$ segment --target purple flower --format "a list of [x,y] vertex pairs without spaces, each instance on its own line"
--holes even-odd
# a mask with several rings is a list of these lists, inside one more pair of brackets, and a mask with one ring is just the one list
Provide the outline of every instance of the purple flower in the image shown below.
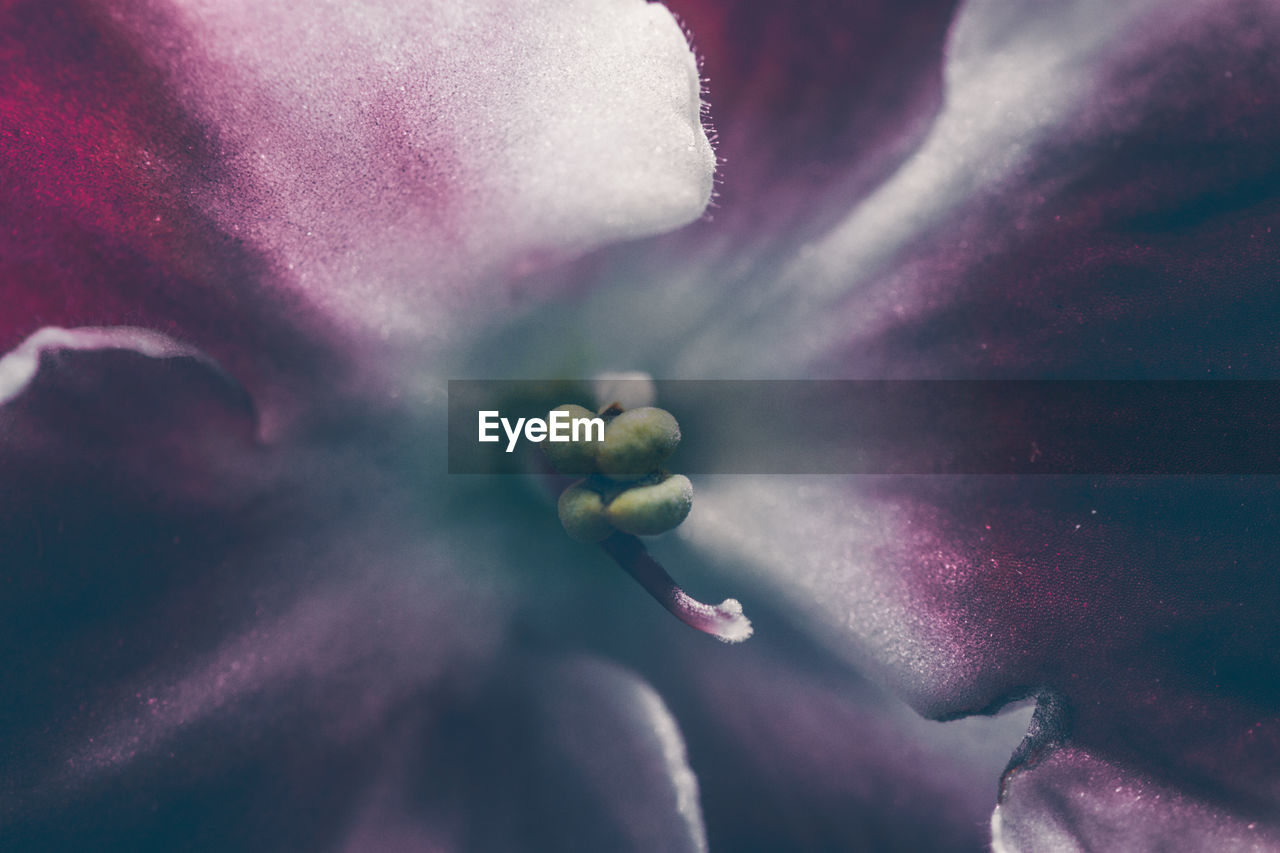
[[[1268,849],[1280,846],[1276,770],[1280,737],[1280,581],[1274,569],[1280,509],[1273,477],[709,477],[697,480],[693,515],[652,549],[695,594],[738,596],[758,628],[749,643],[724,646],[669,619],[595,548],[565,538],[537,478],[465,478],[444,474],[444,381],[462,376],[541,377],[634,369],[669,378],[1273,378],[1277,371],[1278,11],[1261,2],[1011,4],[671,2],[702,55],[706,92],[676,17],[640,0],[507,3],[16,2],[7,6],[0,29],[3,310],[0,314],[0,620],[9,700],[0,714],[0,836],[6,849],[686,850],[951,849]],[[703,93],[720,134],[716,156],[704,136]]]

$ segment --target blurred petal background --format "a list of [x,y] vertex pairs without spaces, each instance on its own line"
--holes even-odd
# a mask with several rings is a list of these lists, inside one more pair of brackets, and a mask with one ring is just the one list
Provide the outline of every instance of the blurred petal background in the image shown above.
[[583,377],[620,368],[667,378],[1275,378],[1279,13],[1269,3],[806,3],[646,2],[410,3],[10,2],[0,25],[0,289],[0,520],[4,707],[0,712],[0,847],[19,850],[1098,850],[1278,848],[1277,485],[1272,478],[704,478],[690,520],[653,549],[696,596],[737,595],[757,627],[748,643],[725,647],[672,621],[595,549],[567,540],[536,482],[444,475],[444,380],[459,377]]

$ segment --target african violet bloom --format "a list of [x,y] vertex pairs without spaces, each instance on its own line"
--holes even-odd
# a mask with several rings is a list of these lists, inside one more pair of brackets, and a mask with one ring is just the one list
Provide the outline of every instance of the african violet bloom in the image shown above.
[[[10,3],[1,30],[4,225],[0,443],[5,707],[0,713],[0,834],[7,849],[403,850],[918,849],[1263,849],[1278,847],[1280,501],[1272,478],[703,478],[688,520],[652,548],[693,592],[740,597],[757,628],[750,642],[723,646],[670,620],[593,546],[569,540],[537,481],[444,475],[443,381],[454,376],[585,377],[620,368],[665,377],[1272,378],[1275,373],[1279,12],[1270,3],[838,4],[672,3],[701,49],[720,138],[719,198],[706,217],[714,161],[700,121],[700,79],[680,29],[664,8],[632,0],[508,3],[102,2]],[[906,712],[863,678],[888,687],[925,718],[973,717],[1034,696],[1037,713],[934,723]]]

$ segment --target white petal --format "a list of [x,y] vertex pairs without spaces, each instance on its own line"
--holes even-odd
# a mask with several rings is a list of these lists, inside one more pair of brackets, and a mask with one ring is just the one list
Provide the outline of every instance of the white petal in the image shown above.
[[442,340],[479,312],[510,302],[509,277],[611,241],[666,231],[698,217],[709,198],[714,159],[700,122],[700,79],[684,35],[665,7],[631,0],[513,3],[322,2],[303,4],[174,0],[144,13],[130,4],[107,4],[136,49],[161,68],[180,99],[214,138],[215,179],[188,192],[222,229],[269,258],[278,283],[356,331]]

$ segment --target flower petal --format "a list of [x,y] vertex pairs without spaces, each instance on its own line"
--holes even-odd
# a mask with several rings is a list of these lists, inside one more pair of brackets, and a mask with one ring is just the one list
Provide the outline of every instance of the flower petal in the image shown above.
[[236,460],[252,453],[258,427],[255,403],[242,386],[201,350],[150,330],[127,327],[61,329],[51,326],[38,331],[0,359],[0,455],[14,499],[38,500],[53,490],[54,478],[74,478],[90,467],[99,478],[119,477],[122,496],[148,490],[178,496],[185,489],[201,489],[233,470]]
[[[925,142],[890,180],[852,207],[844,223],[800,253],[763,264],[653,273],[666,287],[644,288],[642,275],[593,298],[587,310],[598,351],[660,376],[736,377],[808,374],[887,377],[1080,376],[1122,378],[1275,374],[1280,303],[1274,295],[1275,149],[1280,137],[1273,47],[1280,39],[1280,18],[1271,6],[1245,2],[1180,5],[1079,2],[1053,6],[974,3],[963,10],[948,45],[945,103]],[[681,531],[729,565],[759,577],[813,619],[812,630],[898,688],[920,711],[937,716],[976,712],[1049,688],[1080,709],[1073,728],[1080,743],[1108,751],[1129,748],[1127,758],[1235,799],[1265,790],[1274,741],[1252,753],[1239,746],[1252,725],[1275,731],[1276,693],[1257,673],[1274,671],[1279,595],[1270,565],[1278,527],[1272,480],[1257,478],[1182,480],[757,479],[700,487],[699,507]],[[1215,721],[1208,729],[1194,725],[1202,712]]]
[[704,336],[684,357],[715,367],[732,337],[760,335],[760,324],[789,341],[786,353],[769,351],[773,376],[796,370],[874,377],[1036,376],[1268,376],[1278,366],[1272,334],[1280,306],[1270,288],[1278,255],[1267,231],[1277,224],[1273,151],[1280,137],[1272,47],[1280,37],[1280,21],[1272,8],[1247,2],[1186,4],[1171,16],[1162,5],[1079,3],[1011,10],[973,3],[957,20],[948,49],[946,101],[925,142],[886,183],[851,209],[844,221],[760,285],[718,336]]
[[[212,353],[249,387],[273,422],[334,393],[368,395],[370,373],[384,379],[465,337],[466,328],[529,304],[530,293],[510,284],[512,277],[609,242],[666,231],[700,216],[710,194],[714,158],[701,124],[700,78],[683,33],[662,5],[635,2],[412,4],[209,4],[187,0],[146,4],[23,0],[5,7],[0,49],[0,173],[9,201],[0,215],[1,264],[9,309],[0,320],[0,348],[9,347],[41,325],[141,324],[170,332]],[[413,351],[394,357],[385,341],[391,339]]]
[[987,844],[984,821],[997,799],[997,779],[1009,752],[1025,733],[1029,709],[943,724],[921,719],[911,709],[833,661],[789,631],[763,598],[752,605],[767,615],[760,634],[742,647],[726,650],[692,636],[655,631],[634,654],[647,669],[681,723],[700,782],[712,849],[742,850],[979,850]]
[[[252,400],[205,356],[164,336],[132,329],[44,330],[0,362],[8,400],[0,409],[0,462],[7,486],[0,494],[0,537],[5,543],[0,629],[7,658],[0,686],[24,700],[0,708],[0,751],[6,756],[0,796],[6,840],[23,849],[110,844],[180,846],[204,834],[217,846],[243,847],[244,836],[308,838],[326,824],[278,826],[273,820],[227,818],[246,809],[244,798],[309,804],[340,795],[330,775],[357,766],[359,741],[378,734],[390,710],[491,653],[504,628],[502,599],[482,577],[496,569],[480,552],[470,555],[465,580],[453,555],[425,538],[422,498],[383,480],[377,463],[336,453],[331,436],[298,436],[287,446],[258,442]],[[301,777],[325,761],[325,784],[310,785]],[[165,817],[157,822],[150,806],[163,802]],[[260,787],[243,781],[262,774]]]
[[7,350],[42,326],[130,325],[157,328],[211,353],[257,395],[268,385],[306,385],[306,370],[328,367],[325,344],[336,336],[314,313],[264,282],[271,262],[230,232],[222,232],[194,203],[194,189],[220,179],[216,148],[208,134],[170,94],[153,69],[142,64],[103,10],[80,2],[23,0],[6,5],[0,16],[0,179],[7,200],[0,212],[0,270],[5,282],[5,310],[0,313],[0,350]]
[[[1239,2],[1166,7],[1082,3],[1014,15],[979,3],[968,7],[952,34],[946,105],[928,140],[895,177],[854,209],[846,223],[769,283],[756,286],[717,336],[699,336],[684,360],[715,370],[736,340],[783,334],[787,348],[738,350],[725,370],[898,377],[1015,376],[1275,376],[1275,329],[1280,313],[1273,286],[1277,263],[1274,149],[1280,137],[1272,47],[1280,40],[1280,19],[1271,7]],[[684,533],[773,577],[770,584],[818,621],[812,629],[860,664],[871,667],[931,717],[976,712],[1046,690],[1070,709],[1065,741],[1137,775],[1161,779],[1191,797],[1240,814],[1276,808],[1273,767],[1280,749],[1280,702],[1268,675],[1277,668],[1280,595],[1271,566],[1280,522],[1273,478],[1058,479],[944,478],[737,482],[718,496],[705,486]],[[1104,28],[1094,15],[1117,16]]]
[[1006,784],[1003,800],[993,816],[994,853],[1013,853],[1048,850],[1078,851],[1102,849],[1255,851],[1280,849],[1280,828],[1271,815],[1241,816],[1185,796],[1177,789],[1073,747],[1055,751],[1030,769],[1015,772]]
[[1279,589],[1272,567],[1280,521],[1274,477],[1241,478],[1091,479],[928,478],[843,481],[821,477],[797,484],[782,480],[700,489],[700,510],[681,529],[735,571],[753,570],[812,620],[805,628],[842,655],[880,675],[929,716],[944,718],[998,707],[1010,700],[1048,691],[1067,709],[1060,736],[1066,742],[1221,806],[1241,813],[1274,807],[1274,765],[1280,750],[1280,710],[1273,678],[1280,644]]
[[[456,759],[481,762],[479,768],[458,768],[461,776],[485,787],[471,792],[450,790],[459,774],[438,775],[447,799],[470,794],[469,801],[456,804],[460,812],[474,814],[467,849],[522,849],[706,850],[696,780],[686,762],[682,738],[667,709],[650,687],[616,666],[581,659],[552,669],[535,667],[516,680],[528,692],[512,713],[507,704],[494,719],[473,715],[456,718],[437,747]],[[506,790],[496,800],[491,796],[493,780],[475,769],[492,771]],[[500,736],[510,751],[494,752],[490,738]],[[514,773],[507,768],[513,761],[529,769]],[[512,811],[520,822],[511,826]]]
[[553,665],[521,662],[502,683],[486,684],[430,717],[411,716],[387,739],[382,765],[345,835],[342,849],[353,851],[446,850],[530,850],[705,851],[707,847],[699,808],[697,782],[685,761],[683,741],[673,719],[653,690],[629,672],[597,660],[577,659]]
[[818,0],[779,5],[745,0],[673,0],[671,9],[691,31],[706,75],[722,163],[715,218],[703,231],[747,231],[762,240],[775,240],[791,229],[812,230],[836,198],[844,205],[883,177],[920,141],[940,103],[942,44],[956,4],[953,0],[924,0],[906,4],[877,0],[855,4]]
[[[601,353],[610,366],[644,370],[664,378],[846,376],[858,378],[1270,376],[1278,364],[1272,335],[1280,305],[1273,297],[1277,216],[1273,151],[1280,139],[1274,66],[1268,60],[1280,26],[1271,7],[1243,1],[1182,4],[1175,14],[1148,2],[968,5],[959,13],[947,45],[943,104],[922,143],[878,187],[840,194],[843,209],[836,221],[818,211],[791,211],[801,241],[762,239],[755,228],[720,216],[680,251],[611,253],[603,285],[562,333],[578,352]],[[787,210],[787,193],[764,186],[759,205]],[[570,323],[549,312],[536,318],[539,329]],[[583,292],[597,280],[584,268]]]

